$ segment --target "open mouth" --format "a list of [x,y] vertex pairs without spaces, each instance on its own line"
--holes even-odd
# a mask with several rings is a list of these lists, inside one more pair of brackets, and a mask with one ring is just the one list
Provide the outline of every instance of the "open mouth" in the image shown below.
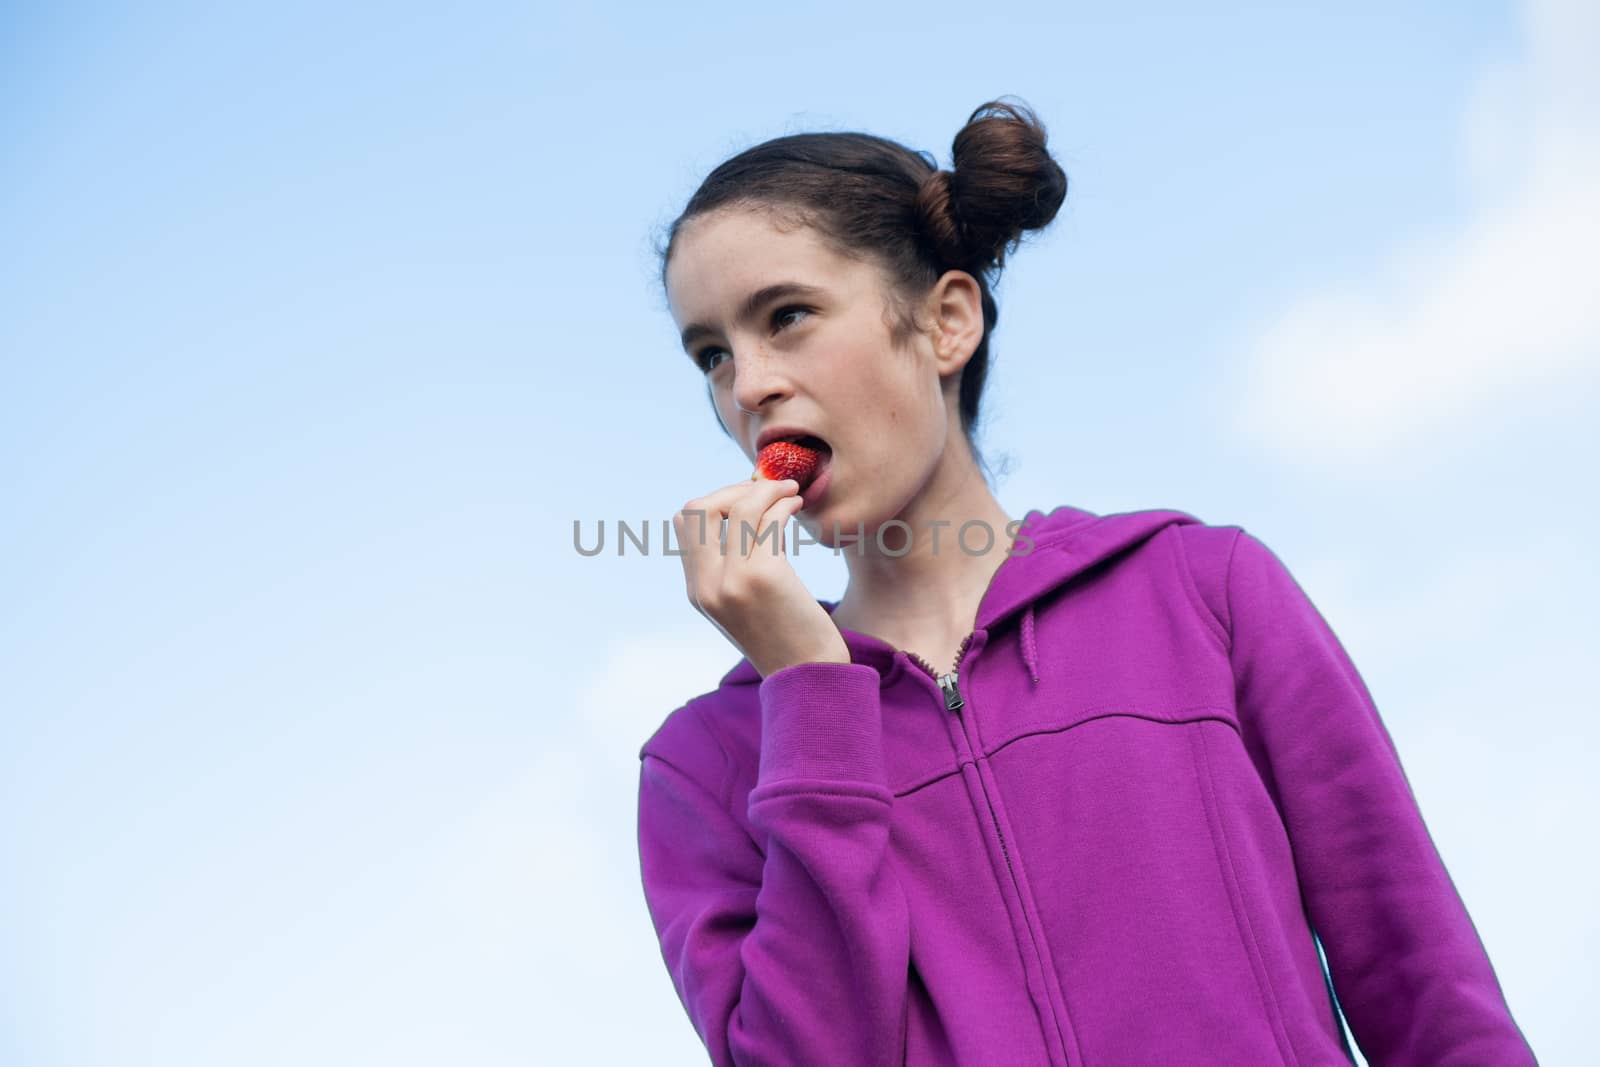
[[763,477],[775,481],[794,479],[802,491],[815,479],[831,456],[831,446],[815,435],[800,434],[774,439],[762,448],[757,456],[755,473],[751,477]]
[[813,435],[795,435],[778,439],[780,440],[793,443],[820,453],[831,453],[831,447],[820,438]]

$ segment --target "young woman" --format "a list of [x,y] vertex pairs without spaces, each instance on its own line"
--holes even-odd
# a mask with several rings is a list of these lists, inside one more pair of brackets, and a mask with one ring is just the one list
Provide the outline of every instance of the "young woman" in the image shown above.
[[[1355,1038],[1373,1065],[1533,1064],[1474,928],[1433,845],[1376,707],[1336,637],[1277,557],[1250,532],[1165,509],[1100,516],[1068,505],[1011,520],[989,489],[973,439],[997,313],[990,286],[1021,233],[1048,225],[1068,187],[1035,116],[1019,103],[981,106],[955,138],[952,171],[894,142],[858,133],[801,134],[761,143],[718,166],[671,228],[662,273],[672,316],[726,432],[773,477],[744,478],[690,501],[674,520],[690,602],[744,654],[715,691],[678,706],[642,748],[638,834],[644,895],[675,990],[715,1064],[1314,1065],[1350,1062],[1317,940]],[[812,599],[774,535],[792,520],[847,560],[848,586],[837,603]]]

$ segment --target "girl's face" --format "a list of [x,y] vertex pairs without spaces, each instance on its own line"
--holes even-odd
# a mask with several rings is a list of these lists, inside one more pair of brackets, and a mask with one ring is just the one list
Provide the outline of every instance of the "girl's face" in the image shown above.
[[900,349],[893,346],[884,277],[873,263],[839,257],[806,226],[778,228],[764,211],[727,209],[692,219],[680,231],[665,275],[669,305],[689,356],[706,376],[721,421],[753,464],[762,431],[773,428],[820,437],[832,451],[805,498],[801,519],[821,544],[834,545],[836,532],[855,535],[858,522],[870,538],[880,524],[903,513],[929,482],[952,438],[960,438],[954,386],[965,360],[937,356],[929,334],[916,334]]

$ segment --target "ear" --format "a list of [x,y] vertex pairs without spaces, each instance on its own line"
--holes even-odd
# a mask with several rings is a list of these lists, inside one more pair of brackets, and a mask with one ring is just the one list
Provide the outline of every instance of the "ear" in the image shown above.
[[984,326],[981,289],[976,279],[965,271],[954,270],[944,273],[929,293],[923,311],[933,325],[932,336],[935,357],[940,378],[959,375],[983,339]]

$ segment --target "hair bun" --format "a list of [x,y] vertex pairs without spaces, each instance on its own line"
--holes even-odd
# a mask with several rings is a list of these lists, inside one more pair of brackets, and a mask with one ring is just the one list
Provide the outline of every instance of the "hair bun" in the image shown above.
[[1056,216],[1067,194],[1067,175],[1046,149],[1046,129],[1026,103],[995,100],[977,107],[953,141],[953,170],[937,170],[925,179],[918,193],[916,207],[927,240],[941,262],[970,271],[998,270],[1026,232],[1045,228]]

